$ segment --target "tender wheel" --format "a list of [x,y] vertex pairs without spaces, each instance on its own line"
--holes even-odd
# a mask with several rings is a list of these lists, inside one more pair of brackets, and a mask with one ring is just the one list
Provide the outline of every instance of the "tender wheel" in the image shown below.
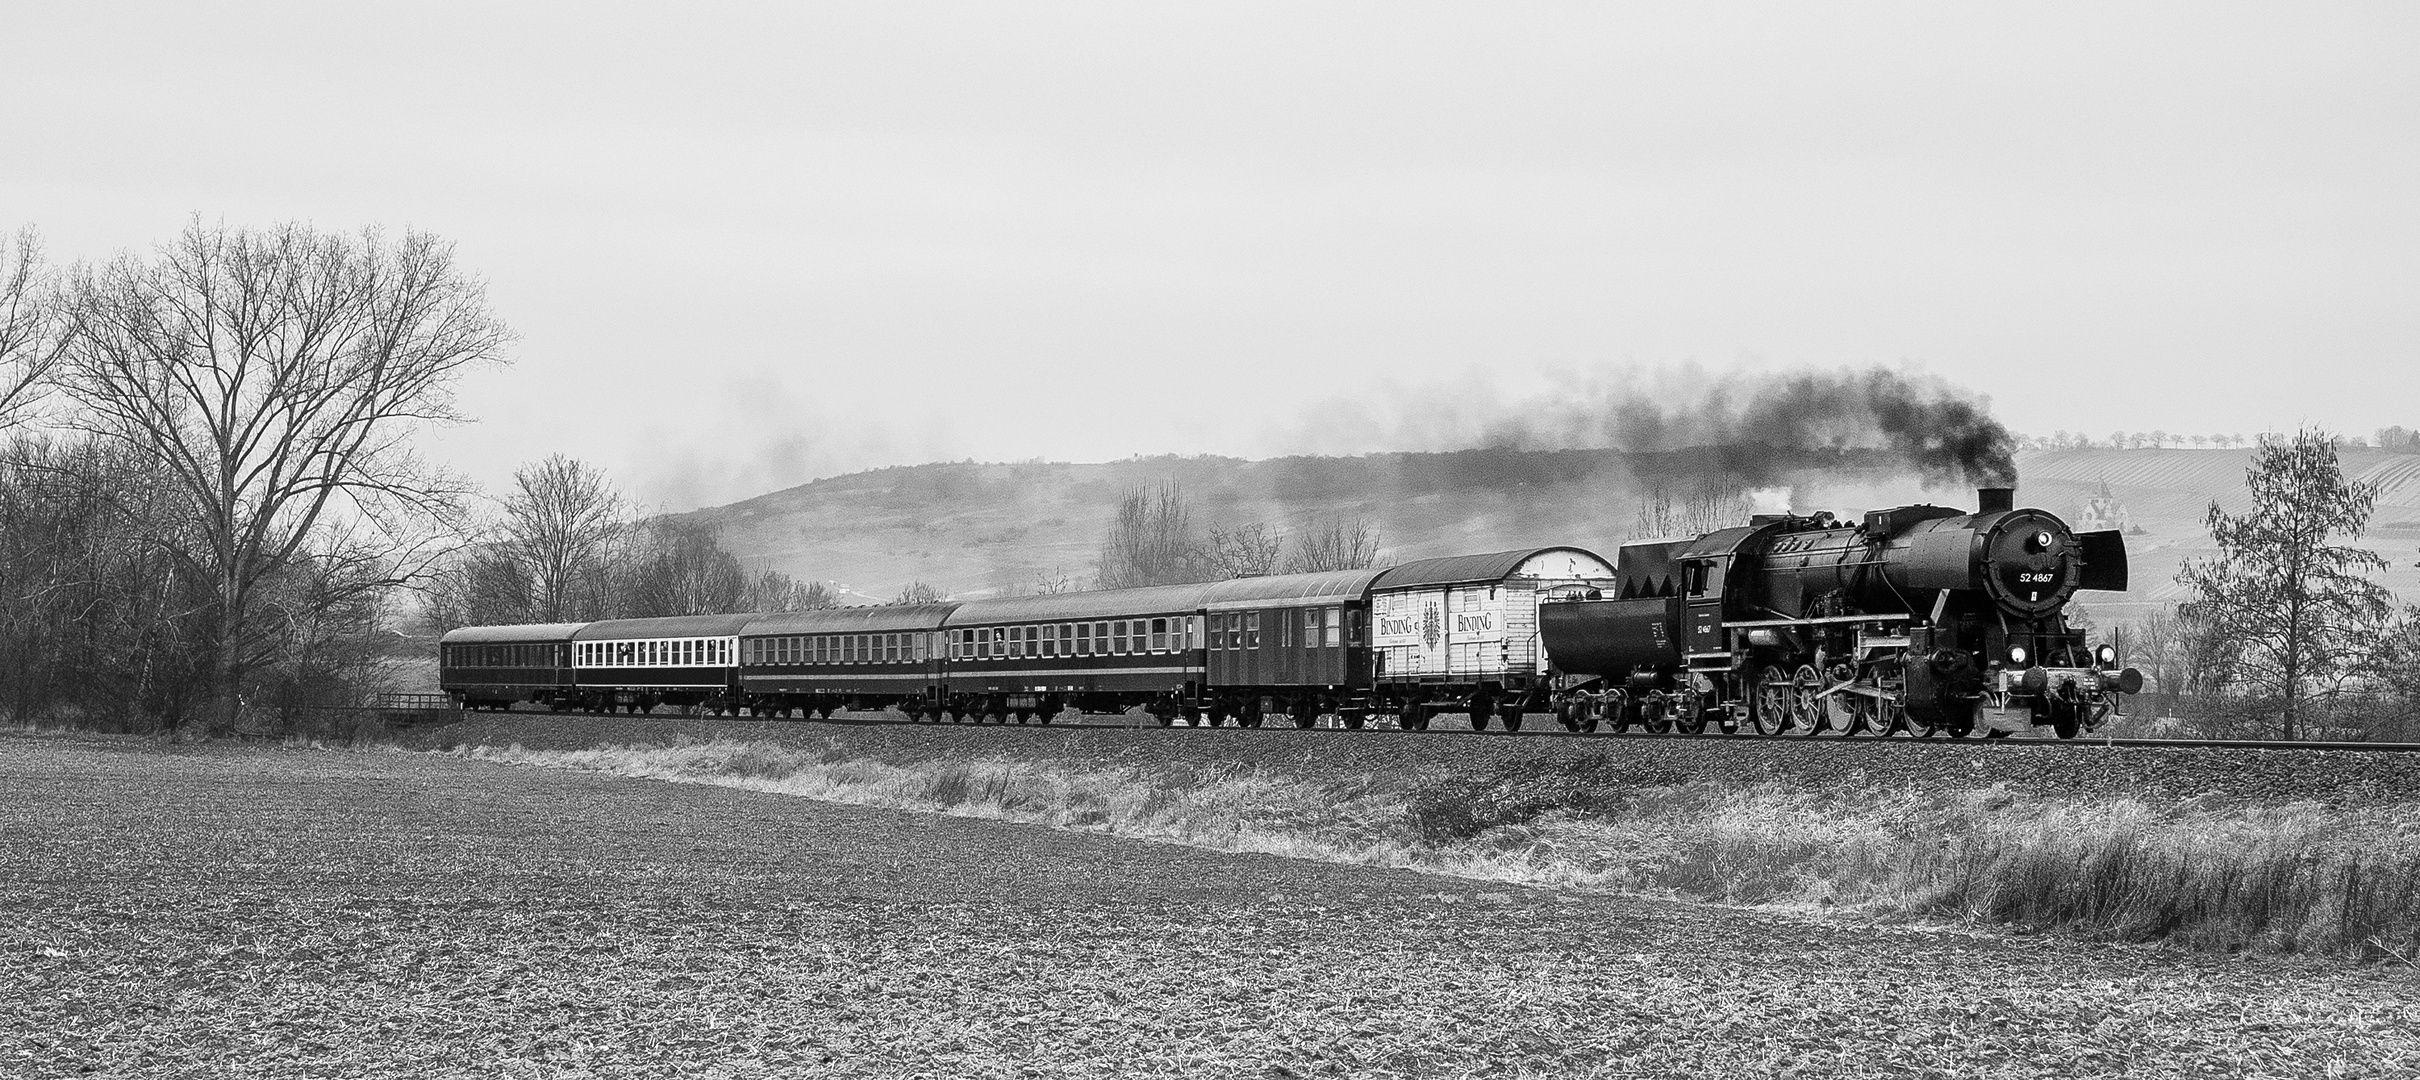
[[1659,690],[1642,695],[1638,705],[1641,724],[1648,732],[1661,735],[1669,733],[1672,727],[1672,705],[1669,695]]
[[1600,699],[1594,714],[1610,723],[1613,733],[1618,734],[1625,733],[1633,721],[1626,694],[1618,690],[1609,692]]
[[1778,735],[1789,728],[1793,688],[1787,672],[1777,664],[1763,669],[1758,678],[1751,700],[1750,721],[1755,734],[1768,737]]
[[1824,700],[1818,696],[1822,689],[1822,678],[1812,665],[1801,665],[1792,680],[1791,710],[1793,722],[1799,726],[1798,733],[1803,737],[1813,737],[1821,733],[1828,725]]

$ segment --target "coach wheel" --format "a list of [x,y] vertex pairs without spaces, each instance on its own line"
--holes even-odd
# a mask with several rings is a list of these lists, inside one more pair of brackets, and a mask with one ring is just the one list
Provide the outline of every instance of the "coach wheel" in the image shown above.
[[1176,717],[1175,710],[1164,708],[1153,713],[1158,725],[1164,727],[1172,727]]
[[1786,671],[1779,664],[1764,667],[1758,678],[1751,699],[1750,721],[1754,732],[1760,736],[1777,736],[1790,726],[1790,707],[1793,696],[1793,688]]
[[1489,725],[1489,717],[1496,707],[1493,699],[1482,694],[1474,697],[1469,709],[1469,726],[1472,731],[1485,731]]
[[1827,706],[1819,695],[1822,688],[1822,677],[1812,665],[1801,665],[1792,681],[1790,710],[1793,722],[1799,725],[1799,734],[1803,737],[1814,737],[1830,726],[1827,717]]
[[1365,714],[1357,709],[1347,709],[1340,712],[1339,717],[1342,726],[1349,730],[1362,730],[1365,723]]
[[1305,703],[1297,703],[1291,707],[1290,717],[1296,729],[1310,729],[1316,727],[1320,713],[1316,705]]
[[1505,730],[1509,732],[1516,732],[1522,729],[1525,714],[1523,706],[1519,703],[1515,703],[1502,706],[1499,711],[1499,717]]

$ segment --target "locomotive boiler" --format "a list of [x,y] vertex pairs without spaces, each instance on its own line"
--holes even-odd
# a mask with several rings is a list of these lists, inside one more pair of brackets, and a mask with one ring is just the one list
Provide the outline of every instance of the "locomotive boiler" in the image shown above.
[[1693,537],[1626,544],[1615,561],[1618,592],[1568,595],[1540,608],[1540,634],[1558,679],[1557,713],[1574,730],[1637,724],[1652,730],[1752,727],[1761,734],[1910,730],[1919,735],[2048,726],[2064,739],[2100,726],[2122,695],[2140,691],[2139,673],[2116,669],[2114,648],[2089,646],[2065,615],[2078,590],[2124,590],[2127,579],[2123,540],[2117,532],[2077,533],[2049,511],[2013,506],[2013,488],[1984,488],[1974,512],[1925,504],[1873,511],[1851,524],[1828,514],[1759,516],[1746,525]]

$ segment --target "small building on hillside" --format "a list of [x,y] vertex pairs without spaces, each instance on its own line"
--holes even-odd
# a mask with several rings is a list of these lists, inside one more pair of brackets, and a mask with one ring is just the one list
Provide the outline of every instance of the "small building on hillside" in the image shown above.
[[2074,524],[2075,529],[2080,532],[2113,530],[2123,532],[2134,532],[2130,511],[2114,495],[2105,478],[2099,484],[2095,493],[2086,499],[2082,510]]

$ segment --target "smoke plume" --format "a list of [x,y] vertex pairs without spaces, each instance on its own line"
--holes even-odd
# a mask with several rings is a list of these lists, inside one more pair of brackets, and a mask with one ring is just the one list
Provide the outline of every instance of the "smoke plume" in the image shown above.
[[1989,415],[1987,405],[1937,377],[1872,368],[1768,374],[1736,374],[1711,381],[1698,396],[1675,398],[1618,393],[1604,403],[1600,431],[1607,444],[1633,453],[1700,448],[1722,468],[1752,481],[1766,481],[1807,465],[1809,451],[1865,451],[1879,454],[1932,482],[1962,481],[1969,486],[2014,486],[2014,433]]
[[1386,449],[1413,451],[1611,449],[1638,455],[1670,454],[1674,467],[1693,472],[1720,471],[1751,487],[1773,486],[1799,471],[1853,460],[1860,465],[1900,469],[1938,486],[2008,486],[2014,484],[2015,435],[1989,414],[1987,401],[1936,376],[1877,367],[1779,371],[1681,365],[1650,369],[1605,369],[1584,373],[1547,373],[1552,390],[1519,396],[1505,392],[1510,380],[1502,372],[1476,372],[1461,382],[1386,388],[1361,401],[1323,403],[1318,433],[1276,440],[1312,453],[1357,454]]

